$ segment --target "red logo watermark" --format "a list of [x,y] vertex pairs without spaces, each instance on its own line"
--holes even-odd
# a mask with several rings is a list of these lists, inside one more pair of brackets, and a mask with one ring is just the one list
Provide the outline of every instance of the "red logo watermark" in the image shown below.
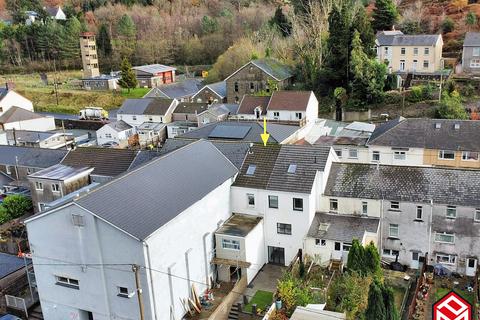
[[472,320],[472,306],[464,299],[459,295],[452,291],[451,291],[433,305],[433,320]]

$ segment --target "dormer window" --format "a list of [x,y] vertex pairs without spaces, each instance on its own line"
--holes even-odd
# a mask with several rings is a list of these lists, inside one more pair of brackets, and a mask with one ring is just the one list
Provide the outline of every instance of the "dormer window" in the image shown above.
[[287,172],[291,174],[295,174],[296,173],[297,165],[298,164],[290,164],[288,168]]
[[254,175],[256,169],[256,165],[249,165],[248,169],[247,170],[246,175]]

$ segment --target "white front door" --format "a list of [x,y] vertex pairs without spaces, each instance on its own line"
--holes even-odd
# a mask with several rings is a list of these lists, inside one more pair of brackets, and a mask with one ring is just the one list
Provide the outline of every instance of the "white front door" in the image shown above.
[[469,276],[475,276],[476,271],[477,267],[477,259],[475,258],[467,258],[466,265],[466,275]]
[[419,267],[419,252],[411,252],[412,256],[411,257],[410,268],[413,269],[418,269]]
[[400,71],[405,71],[405,60],[400,60],[400,69],[399,67]]

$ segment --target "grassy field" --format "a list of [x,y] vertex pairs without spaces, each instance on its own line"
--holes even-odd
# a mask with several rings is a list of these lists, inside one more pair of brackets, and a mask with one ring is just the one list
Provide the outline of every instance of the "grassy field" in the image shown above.
[[81,109],[88,106],[102,107],[108,110],[118,108],[126,98],[138,98],[147,93],[149,89],[143,88],[137,88],[130,91],[123,90],[119,92],[107,91],[87,91],[80,88],[80,79],[82,75],[81,71],[63,71],[57,73],[58,83],[58,106],[53,83],[54,77],[54,73],[47,73],[48,84],[46,85],[41,79],[39,73],[31,74],[22,74],[0,75],[0,83],[4,83],[9,80],[14,82],[16,91],[32,101],[36,111],[67,113],[76,114]]
[[248,312],[252,311],[252,305],[255,304],[257,305],[257,308],[264,309],[268,304],[268,308],[272,303],[273,299],[273,293],[271,292],[266,291],[258,290],[254,295],[249,303],[245,306],[244,310]]

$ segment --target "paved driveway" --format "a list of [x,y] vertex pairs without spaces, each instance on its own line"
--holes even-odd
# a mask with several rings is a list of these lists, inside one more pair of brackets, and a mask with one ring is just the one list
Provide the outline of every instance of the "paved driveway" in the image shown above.
[[287,267],[270,264],[266,264],[258,273],[255,278],[251,283],[246,289],[244,294],[251,298],[255,294],[257,290],[268,291],[274,293],[276,292],[277,284],[277,280],[281,278],[283,274]]

